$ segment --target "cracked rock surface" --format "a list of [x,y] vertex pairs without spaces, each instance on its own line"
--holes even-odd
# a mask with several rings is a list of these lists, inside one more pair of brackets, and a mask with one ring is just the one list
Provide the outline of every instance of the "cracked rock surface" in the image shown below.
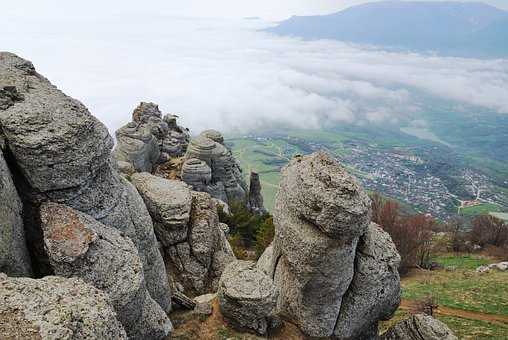
[[219,286],[218,295],[221,311],[225,319],[236,328],[240,329],[249,329],[261,335],[266,334],[267,330],[277,321],[274,314],[277,297],[277,292],[271,278],[257,268],[255,262],[237,260],[228,265],[222,275]]
[[24,205],[25,230],[34,266],[38,268],[37,276],[52,274],[43,246],[43,239],[38,214],[40,204],[49,201],[61,203],[87,214],[110,228],[117,228],[132,240],[137,247],[143,266],[145,280],[150,294],[166,311],[170,311],[170,295],[163,260],[158,250],[151,220],[142,200],[133,186],[118,175],[111,156],[113,141],[105,126],[92,115],[82,103],[65,95],[37,72],[31,63],[10,53],[0,52],[0,85],[15,87],[21,98],[5,109],[0,109],[1,138],[4,142],[10,167],[16,169],[13,178]]
[[277,312],[281,317],[291,320],[306,334],[313,337],[325,337],[334,336],[340,339],[355,339],[366,338],[377,333],[377,324],[380,319],[389,317],[398,306],[400,299],[400,283],[396,268],[400,259],[389,236],[376,226],[370,224],[371,207],[368,195],[353,177],[329,155],[320,152],[305,156],[296,156],[283,171],[274,211],[275,236],[272,249],[267,249],[258,262],[258,266],[271,275],[278,291]]
[[187,294],[197,295],[215,292],[218,286],[218,281],[226,265],[235,258],[217,214],[217,206],[215,200],[207,193],[191,191],[189,186],[182,182],[163,179],[146,173],[132,175],[132,180],[143,198],[155,223],[157,236],[163,246],[166,265],[169,273],[172,278],[183,285]]
[[141,262],[136,248],[130,239],[122,235],[119,231],[105,226],[89,216],[66,206],[52,203],[46,203],[41,206],[41,218],[44,235],[45,246],[55,274],[65,277],[77,277],[107,293],[116,312],[130,339],[161,339],[167,336],[172,328],[171,323],[162,309],[150,296],[146,288]]
[[7,339],[28,339],[91,340],[114,339],[122,340],[128,338],[121,324],[116,318],[116,314],[105,293],[77,278],[47,277],[41,279],[21,278],[9,278],[4,274],[0,274],[0,327],[0,334]]

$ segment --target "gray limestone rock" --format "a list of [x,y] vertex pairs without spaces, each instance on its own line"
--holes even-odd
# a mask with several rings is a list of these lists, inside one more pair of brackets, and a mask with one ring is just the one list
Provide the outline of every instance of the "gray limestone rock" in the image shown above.
[[204,161],[194,158],[187,158],[182,167],[181,177],[183,181],[192,187],[196,191],[205,192],[209,192],[208,187],[210,186],[212,178],[211,168]]
[[0,272],[3,272],[10,276],[31,276],[32,272],[31,263],[26,244],[24,228],[22,217],[22,203],[19,197],[13,182],[10,171],[4,158],[0,147],[0,196],[2,203],[0,203]]
[[140,193],[143,198],[154,223],[154,228],[158,239],[164,247],[169,247],[185,241],[188,235],[188,227],[190,216],[192,200],[190,188],[183,181],[169,180],[154,176],[148,173],[137,173],[132,176],[132,182]]
[[251,212],[261,215],[267,214],[267,210],[264,208],[263,199],[261,192],[261,184],[259,175],[257,172],[251,171],[250,178],[249,194],[248,198],[249,208]]
[[412,316],[409,318],[398,323],[392,327],[385,333],[381,337],[382,340],[456,340],[458,339],[446,325],[440,321],[428,315],[422,314],[418,314]]
[[273,272],[272,266],[273,262],[273,243],[267,247],[263,253],[259,258],[257,262],[257,268],[263,272],[267,275],[271,276]]
[[152,172],[156,164],[163,163],[172,158],[181,156],[185,153],[190,137],[188,131],[176,124],[176,120],[177,116],[171,115],[166,115],[163,117],[157,104],[141,102],[135,109],[132,115],[132,121],[127,124],[116,131],[117,145],[114,151],[114,155],[117,161],[130,163],[137,172]]
[[218,218],[216,203],[207,193],[193,192],[184,182],[167,180],[145,173],[132,175],[132,181],[145,201],[154,221],[158,237],[164,249],[166,265],[172,279],[182,283],[187,294],[191,295],[208,293],[217,289],[218,281],[226,265],[234,259],[234,255],[225,235]]
[[[203,185],[204,180],[200,181],[197,185],[192,176],[189,181],[187,176],[182,175],[182,179],[194,187],[195,190],[208,192],[214,197],[230,204],[236,201],[245,202],[247,198],[246,191],[246,184],[243,178],[240,167],[229,149],[223,145],[223,137],[219,132],[212,130],[208,130],[191,140],[185,157],[189,161],[192,159],[198,159],[205,163],[211,170],[211,181],[207,185]],[[195,164],[197,162],[191,161]]]
[[16,185],[24,202],[25,228],[28,244],[32,246],[32,260],[37,262],[38,268],[43,268],[39,275],[46,275],[51,272],[47,265],[47,257],[42,246],[42,232],[38,223],[38,207],[41,203],[49,201],[61,203],[87,214],[109,227],[118,229],[133,240],[136,246],[143,264],[144,275],[149,292],[165,311],[170,311],[170,295],[163,260],[158,250],[152,223],[143,201],[133,186],[120,176],[112,165],[111,152],[113,141],[104,125],[91,115],[82,103],[65,95],[35,71],[31,63],[9,53],[0,53],[0,83],[15,87],[24,98],[5,110],[0,110],[0,122],[6,147],[18,171],[14,176]]
[[77,277],[107,293],[116,312],[130,339],[161,339],[167,336],[172,328],[171,323],[162,309],[150,296],[146,288],[141,262],[136,248],[130,239],[124,236],[115,229],[106,227],[91,217],[66,206],[52,203],[44,203],[41,207],[41,218],[45,245],[52,267],[57,275],[65,277]]
[[332,335],[339,316],[342,300],[353,278],[355,254],[359,238],[367,229],[370,217],[370,201],[366,193],[348,173],[335,161],[323,152],[310,155],[293,159],[283,171],[274,211],[275,236],[273,244],[273,252],[271,274],[279,292],[277,311],[284,317],[295,323],[305,334],[315,337],[324,337]]
[[121,323],[116,319],[116,314],[106,294],[77,278],[47,277],[38,280],[27,278],[10,278],[0,273],[0,339],[30,339],[77,340],[128,339]]
[[248,329],[262,335],[266,334],[267,330],[277,321],[274,313],[277,297],[277,292],[271,278],[266,275],[256,267],[256,263],[248,261],[235,261],[228,265],[222,275],[219,286],[218,295],[221,311],[226,321],[236,328],[241,329]]
[[360,239],[357,249],[357,253],[355,261],[355,271],[353,279],[342,301],[340,314],[333,334],[340,339],[348,339],[359,338],[365,330],[371,328],[378,329],[378,320],[389,320],[400,304],[400,280],[397,268],[400,262],[400,256],[388,233],[382,230],[378,225],[371,223],[367,231]]

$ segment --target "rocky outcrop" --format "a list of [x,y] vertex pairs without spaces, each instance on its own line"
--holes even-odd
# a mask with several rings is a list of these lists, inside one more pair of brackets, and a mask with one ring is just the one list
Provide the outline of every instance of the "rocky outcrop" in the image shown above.
[[[344,336],[344,325],[350,326],[347,331],[349,337],[356,338],[366,335],[367,327],[371,333],[378,320],[393,312],[393,306],[398,304],[399,284],[398,277],[393,271],[398,260],[390,239],[378,229],[370,226],[370,198],[353,177],[333,159],[325,153],[316,153],[308,156],[297,156],[283,170],[274,212],[275,234],[272,261],[269,269],[279,292],[276,312],[295,323],[307,335],[317,337]],[[368,277],[366,282],[360,282],[369,275],[374,275],[388,285],[383,292],[376,286],[377,282]],[[341,308],[345,311],[357,309],[362,315],[349,315],[341,320]],[[368,294],[381,293],[375,297]]]
[[137,172],[151,172],[157,164],[163,163],[172,158],[183,156],[187,148],[190,136],[187,130],[177,125],[176,120],[177,116],[173,115],[167,115],[163,116],[156,104],[142,102],[134,111],[132,115],[132,121],[127,124],[116,131],[117,143],[114,153],[116,161],[130,163]]
[[181,176],[182,180],[193,188],[193,190],[201,192],[208,192],[211,184],[212,178],[212,174],[211,169],[206,162],[200,160],[195,158],[187,158],[182,167],[182,171]]
[[377,335],[378,321],[390,319],[400,304],[400,280],[398,272],[398,267],[400,263],[400,257],[389,235],[377,225],[372,223],[360,239],[357,249],[353,279],[347,291],[342,300],[338,321],[333,334],[341,339],[347,339],[354,338],[366,331],[373,330]]
[[0,271],[10,276],[32,276],[31,263],[26,244],[24,228],[22,217],[22,204],[15,187],[9,170],[5,161],[0,144],[0,197],[2,202],[0,205]]
[[112,164],[111,152],[113,141],[104,125],[91,115],[82,103],[65,95],[36,72],[32,64],[10,53],[0,53],[0,83],[15,87],[22,98],[6,109],[0,111],[0,124],[11,168],[18,191],[24,203],[25,231],[32,257],[41,276],[52,273],[43,248],[42,231],[37,217],[40,203],[50,201],[61,203],[91,216],[108,227],[117,228],[135,243],[142,261],[145,278],[150,295],[168,312],[170,308],[170,297],[164,265],[158,249],[150,217],[142,200],[134,187],[119,175]]
[[273,244],[270,244],[259,258],[257,262],[257,268],[262,271],[267,275],[271,276],[273,272],[272,266],[273,254]]
[[0,339],[56,339],[69,340],[94,339],[98,340],[107,339],[127,339],[126,333],[118,320],[106,294],[77,278],[68,279],[60,277],[47,277],[37,280],[26,278],[9,278],[0,272]]
[[477,267],[476,272],[482,273],[487,272],[488,272],[493,269],[501,271],[508,271],[508,261],[503,261],[505,262],[494,263]]
[[132,181],[143,198],[154,223],[154,229],[158,239],[165,248],[170,247],[187,240],[192,202],[191,188],[182,181],[168,180],[146,173],[137,173],[132,176]]
[[248,200],[248,204],[250,211],[256,214],[263,215],[267,213],[267,210],[264,208],[263,199],[261,192],[261,184],[259,176],[257,172],[252,171],[250,175],[250,182]]
[[[197,137],[191,140],[186,155],[187,162],[191,162],[194,166],[193,171],[188,171],[192,168],[183,169],[182,174],[182,179],[193,186],[194,190],[208,192],[214,197],[230,204],[233,202],[246,202],[247,196],[247,190],[245,181],[243,178],[241,169],[239,165],[229,149],[223,145],[223,137],[219,132],[212,130],[207,130]],[[190,176],[188,174],[208,173],[203,164],[199,165],[201,172],[197,172],[198,164],[191,159],[198,159],[205,163],[211,169],[211,180],[207,185],[203,185],[208,182],[207,177],[203,176],[198,180],[198,176]],[[192,180],[188,180],[189,176]]]
[[141,173],[132,175],[132,182],[137,188],[144,200],[154,221],[157,236],[164,248],[165,260],[168,271],[172,278],[183,285],[188,295],[197,295],[216,291],[219,279],[226,265],[234,260],[234,256],[218,218],[216,204],[209,194],[205,193],[193,192],[184,182],[167,180],[145,173]]
[[77,277],[107,293],[120,321],[124,327],[130,339],[161,339],[166,337],[172,328],[171,323],[162,309],[150,296],[146,288],[141,262],[136,248],[130,239],[124,236],[116,229],[109,228],[98,222],[90,216],[63,205],[51,203],[44,203],[41,207],[41,218],[45,245],[52,268],[57,275],[65,277]]
[[387,331],[381,338],[383,340],[456,340],[458,339],[446,325],[438,320],[426,314],[418,314],[412,316],[409,318],[398,323]]
[[229,264],[222,275],[219,286],[218,294],[221,311],[226,321],[236,328],[250,330],[262,335],[266,334],[267,330],[277,324],[278,320],[274,315],[277,295],[272,279],[257,268],[255,262],[245,261],[236,261]]

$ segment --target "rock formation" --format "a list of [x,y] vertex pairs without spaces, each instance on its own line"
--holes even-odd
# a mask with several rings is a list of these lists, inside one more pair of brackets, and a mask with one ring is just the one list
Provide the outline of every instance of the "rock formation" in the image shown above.
[[381,338],[383,340],[456,340],[458,339],[448,327],[438,320],[428,315],[422,314],[418,314],[412,316],[409,318],[398,323],[387,331]]
[[116,229],[109,228],[98,222],[90,216],[63,205],[51,203],[44,203],[41,207],[41,218],[45,245],[52,268],[57,275],[65,277],[77,277],[107,293],[120,321],[124,327],[130,339],[161,339],[167,336],[172,328],[171,323],[162,309],[150,296],[146,288],[141,262],[136,248],[130,239],[124,236]]
[[353,338],[359,334],[366,335],[370,333],[378,334],[378,320],[389,320],[400,304],[400,280],[398,272],[398,267],[400,263],[400,257],[388,233],[382,230],[378,225],[371,223],[367,231],[360,239],[357,249],[355,264],[355,270],[352,282],[342,300],[340,314],[333,334],[341,339]]
[[28,278],[9,278],[0,272],[0,334],[3,339],[56,339],[69,340],[94,339],[98,340],[107,339],[127,339],[126,333],[118,320],[106,294],[77,278],[68,279],[59,277],[47,277],[36,280]]
[[[378,320],[393,312],[398,304],[400,291],[398,275],[394,272],[398,259],[394,246],[387,235],[373,226],[369,228],[370,218],[370,199],[354,178],[326,153],[316,153],[309,156],[296,157],[283,170],[274,213],[275,235],[272,262],[269,269],[279,293],[277,312],[282,316],[294,322],[307,335],[317,337],[336,336],[340,338],[357,338],[365,335],[365,331],[377,325]],[[388,285],[384,291],[380,291],[375,281],[360,282],[368,274],[374,275]],[[341,310],[355,310],[362,315],[341,315]],[[379,297],[371,297],[372,293],[380,293]],[[345,331],[342,327],[350,327]]]
[[249,189],[248,204],[250,211],[256,214],[263,215],[267,213],[267,210],[264,208],[263,199],[261,192],[261,184],[259,176],[257,172],[252,171],[250,175],[250,184]]
[[268,329],[278,323],[278,321],[274,314],[277,298],[277,294],[271,278],[257,268],[255,262],[245,261],[236,261],[229,264],[226,268],[221,278],[219,286],[218,294],[221,311],[226,321],[238,329],[246,329],[254,331],[261,335],[265,335]]
[[[207,130],[197,137],[191,140],[185,157],[187,166],[184,165],[182,172],[182,179],[192,186],[194,190],[208,192],[214,197],[230,204],[233,202],[246,202],[247,196],[247,190],[245,181],[242,174],[241,168],[229,149],[223,145],[223,137],[219,132],[212,130]],[[205,163],[210,168],[211,176],[211,181],[208,180],[208,172],[206,168],[203,164],[199,164],[193,159],[198,159]],[[198,174],[203,174],[202,178]]]
[[167,180],[145,173],[139,173],[132,176],[132,181],[137,188],[143,198],[154,221],[157,236],[164,248],[165,260],[170,276],[185,287],[186,293],[193,295],[205,294],[216,290],[220,276],[228,263],[234,260],[234,256],[218,218],[216,204],[209,194],[191,191],[184,182]]
[[113,141],[104,125],[91,115],[83,104],[65,95],[36,72],[32,64],[10,53],[0,53],[0,85],[15,87],[19,95],[13,105],[3,105],[8,109],[0,109],[1,139],[5,141],[6,158],[13,173],[13,178],[24,204],[25,230],[32,257],[40,276],[52,273],[43,246],[42,231],[37,217],[40,203],[51,201],[61,203],[87,214],[110,228],[116,228],[132,239],[136,246],[143,264],[144,275],[150,295],[168,312],[170,308],[170,295],[163,261],[158,249],[150,217],[142,200],[135,188],[118,174],[113,165],[111,154]]
[[[142,102],[134,111],[132,115],[132,121],[127,124],[116,131],[117,143],[114,154],[117,161],[131,164],[136,172],[152,172],[155,165],[165,162],[172,158],[183,156],[187,148],[190,136],[187,130],[177,125],[176,120],[177,117],[173,115],[167,115],[163,116],[156,104]],[[119,168],[123,169],[125,166],[121,162]]]
[[195,191],[204,192],[208,192],[211,184],[212,176],[211,168],[205,162],[195,158],[187,158],[182,167],[182,171],[181,175],[182,181],[190,185]]
[[22,204],[15,187],[0,147],[0,248],[0,272],[3,272],[10,276],[30,276],[32,272],[31,267],[31,263],[26,245],[24,227],[22,217]]

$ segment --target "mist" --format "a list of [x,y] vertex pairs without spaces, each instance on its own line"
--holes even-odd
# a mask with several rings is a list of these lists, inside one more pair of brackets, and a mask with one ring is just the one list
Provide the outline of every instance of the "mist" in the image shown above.
[[424,108],[421,94],[464,105],[476,107],[501,113],[508,113],[508,60],[486,60],[451,58],[405,53],[385,52],[371,47],[357,46],[331,41],[305,41],[295,38],[277,37],[261,30],[274,24],[261,20],[194,18],[131,11],[121,15],[93,16],[81,15],[56,17],[51,20],[32,20],[21,26],[21,18],[14,15],[3,21],[4,33],[0,38],[0,49],[10,51],[33,61],[38,71],[69,95],[82,101],[112,132],[130,120],[131,112],[140,101],[151,101],[159,104],[162,112],[180,115],[180,123],[196,133],[203,129],[214,128],[226,132],[246,132],[273,126],[285,127],[318,128],[339,124],[396,123],[415,119]]

